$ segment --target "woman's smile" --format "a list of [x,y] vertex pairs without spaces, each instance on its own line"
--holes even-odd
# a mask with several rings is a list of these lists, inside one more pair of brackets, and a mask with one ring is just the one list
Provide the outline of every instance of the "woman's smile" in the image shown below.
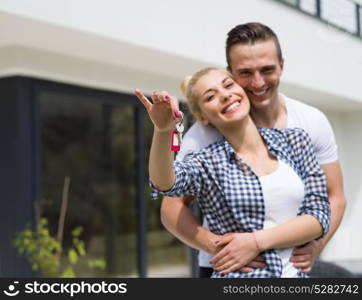
[[240,108],[241,104],[241,100],[235,100],[230,103],[222,110],[222,114],[231,114],[235,112]]

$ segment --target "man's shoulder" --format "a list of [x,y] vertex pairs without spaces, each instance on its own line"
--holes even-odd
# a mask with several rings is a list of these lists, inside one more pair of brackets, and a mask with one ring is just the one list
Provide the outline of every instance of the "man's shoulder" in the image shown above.
[[195,122],[187,131],[185,135],[185,138],[192,140],[196,140],[202,143],[203,142],[210,144],[210,141],[213,142],[220,139],[221,135],[216,129],[210,126],[204,125],[199,122]]
[[[292,128],[303,128],[308,133],[314,149],[316,153],[319,164],[326,164],[338,160],[337,147],[332,127],[326,115],[317,108],[297,100],[284,96],[288,116],[287,127]],[[304,132],[299,132],[299,136],[303,136]],[[303,137],[306,142],[309,137]]]
[[225,139],[221,139],[203,148],[198,150],[192,151],[186,154],[183,160],[196,159],[194,158],[201,160],[207,160],[212,159],[217,157],[220,159],[221,156],[225,156],[226,153],[225,148],[226,148],[225,143],[227,143]]
[[177,160],[182,160],[187,155],[192,152],[196,152],[213,143],[217,141],[222,139],[222,135],[215,129],[209,126],[203,125],[196,121],[187,131],[183,138],[183,141],[181,146],[181,150],[177,156]]
[[323,115],[324,117],[324,113],[317,108],[313,106],[296,99],[285,96],[284,97],[288,112],[293,112],[291,113],[296,114],[307,118],[311,118],[312,116],[319,115]]

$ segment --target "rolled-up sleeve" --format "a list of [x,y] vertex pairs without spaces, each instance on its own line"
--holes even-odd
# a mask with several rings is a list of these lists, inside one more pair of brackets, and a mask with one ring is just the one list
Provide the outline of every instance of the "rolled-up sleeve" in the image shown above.
[[326,180],[324,173],[317,161],[315,153],[313,149],[310,137],[304,130],[300,129],[300,130],[295,131],[295,139],[292,146],[296,149],[295,154],[300,167],[305,187],[305,195],[298,215],[308,214],[314,216],[319,222],[323,228],[323,232],[319,239],[326,235],[329,231],[330,219],[330,208],[327,191]]
[[150,186],[152,190],[151,195],[152,199],[157,199],[159,194],[167,196],[176,197],[180,197],[188,195],[197,196],[200,192],[202,184],[202,173],[203,167],[200,159],[197,155],[193,154],[189,154],[184,161],[175,161],[174,164],[175,178],[175,182],[172,188],[166,191],[162,191],[158,189],[150,182]]

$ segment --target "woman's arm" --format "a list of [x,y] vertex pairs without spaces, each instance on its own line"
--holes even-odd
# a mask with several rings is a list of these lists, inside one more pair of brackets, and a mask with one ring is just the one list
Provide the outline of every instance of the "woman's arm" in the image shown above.
[[321,235],[323,231],[322,227],[319,222],[315,217],[306,214],[306,215],[299,216],[290,220],[285,223],[275,227],[257,231],[254,233],[259,250],[263,252],[267,250],[272,249],[288,248],[296,246],[301,245],[317,238]]
[[158,189],[162,191],[166,191],[172,188],[175,182],[175,175],[173,167],[173,155],[170,149],[171,131],[159,131],[155,128],[154,130],[152,143],[150,152],[149,165],[149,173],[150,179],[154,186]]
[[171,145],[171,134],[177,122],[178,117],[182,116],[180,111],[178,109],[178,104],[176,99],[170,96],[165,91],[158,94],[154,92],[151,96],[153,100],[152,104],[139,89],[135,89],[135,94],[145,107],[154,126],[154,131],[149,160],[149,172],[150,180],[156,188],[162,191],[168,190],[175,184],[175,175],[173,167],[173,154],[170,149]]
[[247,263],[249,257],[257,251],[261,252],[269,249],[278,248],[287,248],[304,244],[314,239],[321,238],[328,232],[330,220],[330,210],[324,173],[318,164],[314,152],[309,135],[303,129],[290,129],[285,132],[294,153],[294,160],[297,165],[303,180],[305,187],[305,196],[297,217],[290,220],[276,227],[258,231],[254,233],[234,233],[222,238],[218,245],[225,247],[212,258],[211,262],[218,271],[227,273],[238,269]]
[[270,249],[277,249],[294,247],[303,244],[319,237],[322,233],[322,227],[317,219],[310,215],[302,215],[294,218],[280,225],[270,228],[261,230],[251,233],[233,233],[227,234],[221,237],[217,244],[221,249],[210,261],[216,271],[223,273],[228,273],[240,269],[249,263],[255,257],[260,253]]

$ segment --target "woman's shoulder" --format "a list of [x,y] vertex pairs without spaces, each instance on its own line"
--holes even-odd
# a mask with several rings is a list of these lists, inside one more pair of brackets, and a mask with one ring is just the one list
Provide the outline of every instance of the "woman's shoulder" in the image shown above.
[[304,149],[309,149],[311,146],[311,140],[309,135],[304,129],[300,128],[285,128],[281,129],[271,128],[261,128],[259,130],[261,134],[269,145],[274,148],[284,151],[292,151],[292,153],[299,153],[300,151],[304,151]]

